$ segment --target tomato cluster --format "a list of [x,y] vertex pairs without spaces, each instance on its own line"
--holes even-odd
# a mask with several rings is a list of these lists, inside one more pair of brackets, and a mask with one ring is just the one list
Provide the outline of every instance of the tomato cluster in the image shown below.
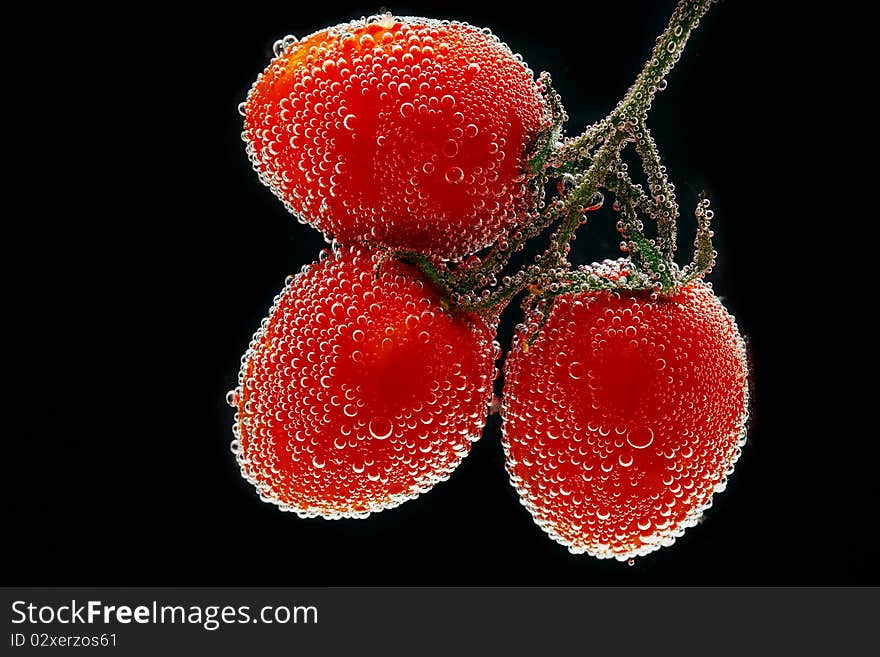
[[[536,151],[547,145],[552,119],[546,91],[525,64],[492,34],[463,23],[383,15],[328,28],[301,40],[285,39],[241,106],[248,154],[260,178],[300,220],[322,231],[335,246],[287,282],[242,359],[238,385],[228,399],[236,409],[233,448],[243,473],[265,500],[305,517],[364,517],[415,497],[450,475],[480,436],[490,405],[501,350],[494,340],[498,308],[464,304],[447,283],[455,270],[467,273],[466,257],[530,226],[543,183],[533,166]],[[748,401],[745,350],[735,322],[704,282],[695,280],[667,289],[558,289],[537,331],[520,327],[506,360],[502,412],[506,464],[511,481],[538,525],[572,551],[625,560],[668,544],[701,516],[739,454]],[[606,265],[605,282],[627,277],[628,260]]]

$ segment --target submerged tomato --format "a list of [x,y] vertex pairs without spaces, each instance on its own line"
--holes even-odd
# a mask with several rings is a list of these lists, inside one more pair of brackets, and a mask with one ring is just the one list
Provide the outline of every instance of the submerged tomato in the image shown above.
[[744,437],[748,398],[746,352],[736,324],[708,286],[698,281],[666,297],[652,297],[649,292],[583,293],[559,297],[535,342],[529,348],[518,338],[506,362],[503,407],[504,442],[510,479],[539,527],[573,552],[624,560],[668,545],[698,521],[714,493],[723,489]]
[[463,23],[385,16],[381,20],[359,21],[327,28],[287,47],[256,80],[243,107],[246,140],[251,161],[264,182],[300,218],[343,243],[359,242],[427,252],[445,258],[462,256],[486,246],[524,218],[531,201],[523,157],[540,129],[545,112],[532,72],[490,33]]
[[230,399],[237,408],[234,448],[244,477],[254,484],[264,499],[303,516],[358,517],[395,506],[427,490],[450,474],[469,451],[471,442],[480,437],[492,391],[496,353],[493,329],[477,316],[452,314],[442,306],[437,294],[413,266],[386,260],[377,275],[378,253],[345,249],[316,263],[291,280],[279,296],[244,357],[239,386]]

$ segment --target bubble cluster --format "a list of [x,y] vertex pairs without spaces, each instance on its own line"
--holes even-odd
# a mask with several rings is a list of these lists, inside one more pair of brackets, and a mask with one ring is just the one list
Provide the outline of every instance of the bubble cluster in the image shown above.
[[415,268],[368,251],[342,249],[324,253],[322,259],[288,280],[243,357],[238,386],[226,399],[236,409],[233,447],[243,476],[256,487],[263,500],[304,517],[362,517],[413,498],[449,476],[481,434],[491,399],[498,345],[494,341],[494,330],[476,315],[451,314]]
[[359,242],[421,251],[445,258],[459,257],[485,247],[526,216],[531,198],[524,160],[544,120],[545,109],[532,71],[490,32],[464,23],[384,15],[325,29],[297,42],[292,37],[278,43],[277,55],[253,85],[241,109],[245,118],[243,135],[251,161],[261,180],[301,219],[343,243]]
[[648,292],[588,292],[558,297],[537,339],[528,347],[520,334],[505,364],[505,384],[502,408],[505,455],[510,480],[539,527],[572,552],[624,561],[671,544],[699,520],[715,492],[723,490],[744,441],[748,402],[746,352],[737,325],[707,285],[697,281],[666,297]]

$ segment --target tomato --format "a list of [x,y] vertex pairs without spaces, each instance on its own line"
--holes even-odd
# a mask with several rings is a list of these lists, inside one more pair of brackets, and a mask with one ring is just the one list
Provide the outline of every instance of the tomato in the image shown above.
[[452,313],[442,305],[437,293],[413,266],[387,260],[375,271],[381,255],[373,251],[343,249],[317,262],[292,279],[278,297],[243,358],[239,386],[229,397],[237,409],[233,447],[245,478],[255,486],[264,500],[306,517],[362,517],[418,496],[451,473],[480,436],[492,392],[497,347],[493,328],[478,316]]
[[531,346],[519,335],[506,362],[502,411],[506,466],[512,483],[537,524],[555,540],[574,552],[624,560],[667,546],[699,520],[715,492],[722,490],[744,440],[748,401],[746,350],[736,323],[707,285],[696,281],[665,296],[644,292],[588,292],[561,296],[555,302],[545,324]]
[[443,258],[457,258],[486,246],[523,220],[532,201],[524,160],[544,121],[544,105],[532,72],[494,36],[464,23],[385,16],[379,20],[354,22],[324,29],[285,48],[257,79],[242,106],[248,154],[260,177],[296,216],[344,244],[359,243],[425,252]]

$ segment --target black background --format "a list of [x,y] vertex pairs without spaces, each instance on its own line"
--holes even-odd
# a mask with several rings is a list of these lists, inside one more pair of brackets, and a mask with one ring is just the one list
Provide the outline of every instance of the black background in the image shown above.
[[[275,39],[374,13],[380,5],[333,3],[242,3],[231,9],[144,5],[123,16],[79,8],[43,27],[16,80],[26,84],[9,105],[23,184],[9,191],[26,205],[10,213],[6,248],[8,327],[7,444],[3,584],[28,585],[306,585],[877,584],[876,424],[869,420],[876,395],[872,358],[877,331],[862,305],[863,261],[848,256],[859,237],[826,228],[832,194],[783,141],[795,108],[790,72],[799,60],[784,31],[797,31],[791,16],[772,24],[749,3],[727,1],[712,8],[687,47],[649,121],[680,195],[682,259],[693,236],[690,210],[700,189],[712,198],[719,263],[710,279],[748,338],[754,367],[754,403],[749,442],[725,493],[718,495],[704,522],[671,547],[627,565],[571,555],[536,528],[506,480],[497,415],[451,479],[415,501],[360,521],[302,520],[262,503],[241,478],[230,452],[232,412],[223,397],[234,386],[240,356],[284,280],[325,246],[321,235],[297,223],[258,181],[245,156],[237,105],[267,62]],[[396,4],[395,13],[459,19],[491,28],[537,71],[549,70],[568,110],[570,135],[606,114],[633,81],[674,3],[628,1],[569,10],[541,6],[523,12],[476,3]],[[576,241],[575,261],[617,256],[613,218],[601,212]],[[790,209],[792,196],[811,198],[809,216]],[[506,314],[498,339],[506,346],[516,309]]]

